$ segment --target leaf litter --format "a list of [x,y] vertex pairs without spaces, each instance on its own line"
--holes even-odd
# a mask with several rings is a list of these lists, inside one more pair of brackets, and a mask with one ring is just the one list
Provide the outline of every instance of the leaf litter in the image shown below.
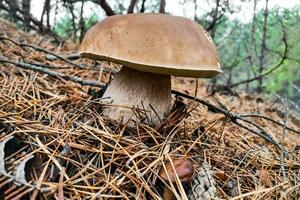
[[[122,124],[100,115],[105,102],[99,94],[103,88],[89,86],[30,70],[25,70],[8,63],[0,62],[0,131],[1,161],[0,194],[8,199],[30,198],[51,199],[161,199],[166,185],[178,195],[193,195],[188,198],[195,199],[196,194],[190,191],[201,191],[200,199],[205,199],[208,193],[213,191],[213,197],[220,199],[300,199],[300,135],[292,131],[287,131],[283,144],[285,149],[284,160],[280,160],[281,151],[275,145],[252,133],[232,123],[222,114],[213,112],[203,105],[190,100],[178,98],[174,104],[173,113],[157,127],[150,127],[146,123]],[[8,22],[1,20],[0,43],[0,57],[17,62],[21,61],[87,80],[108,83],[120,67],[112,63],[98,62],[81,58],[67,61],[53,58],[48,59],[49,53],[21,44],[35,45],[59,55],[66,55],[76,52],[76,46],[67,42],[53,45],[50,38],[33,33],[25,33],[18,30]],[[264,115],[278,122],[283,123],[283,108],[280,104],[265,100],[260,96],[251,95],[240,92],[236,95],[228,95],[223,92],[209,93],[207,82],[199,81],[197,97],[202,97],[235,113]],[[159,172],[165,163],[181,157],[187,157],[191,159],[196,170],[193,181],[176,187],[160,179]],[[252,116],[248,119],[267,130],[279,144],[283,131],[283,127],[265,118]],[[188,78],[172,78],[173,88],[193,96],[195,89],[195,80]],[[290,113],[288,125],[293,130],[300,131],[298,114]],[[283,178],[281,164],[286,171],[288,179]],[[13,176],[17,169],[19,177]],[[206,172],[209,176],[203,177]]]

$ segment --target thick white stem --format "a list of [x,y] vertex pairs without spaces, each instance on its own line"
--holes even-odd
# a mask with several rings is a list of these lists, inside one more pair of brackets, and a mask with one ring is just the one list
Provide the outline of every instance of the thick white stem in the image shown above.
[[[124,121],[130,118],[140,121],[140,116],[138,116],[132,112],[132,109],[124,107],[136,108],[144,110],[145,108],[146,112],[139,112],[144,120],[150,120],[150,123],[158,124],[161,118],[162,120],[170,110],[171,106],[171,77],[168,75],[162,75],[150,73],[143,72],[132,69],[125,67],[124,66],[121,70],[110,84],[105,92],[103,97],[108,97],[112,99],[113,106],[111,106],[104,111],[104,115],[111,117],[111,118],[119,120],[123,118]],[[151,107],[151,106],[155,109],[155,113]],[[143,114],[146,113],[147,117]]]

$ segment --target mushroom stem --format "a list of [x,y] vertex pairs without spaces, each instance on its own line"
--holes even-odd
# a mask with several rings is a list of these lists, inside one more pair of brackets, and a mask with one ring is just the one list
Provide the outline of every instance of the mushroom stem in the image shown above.
[[[163,75],[143,72],[129,68],[123,67],[117,75],[112,81],[105,92],[103,97],[111,97],[113,105],[121,105],[119,106],[111,106],[104,110],[104,115],[108,116],[119,121],[122,117],[124,121],[129,119],[131,117],[138,119],[133,114],[131,109],[124,107],[132,107],[141,109],[145,109],[150,123],[158,124],[163,117],[170,111],[171,105],[171,75]],[[151,107],[151,106],[155,109],[155,113]]]
[[163,200],[173,200],[174,195],[173,192],[169,187],[165,186],[163,196]]

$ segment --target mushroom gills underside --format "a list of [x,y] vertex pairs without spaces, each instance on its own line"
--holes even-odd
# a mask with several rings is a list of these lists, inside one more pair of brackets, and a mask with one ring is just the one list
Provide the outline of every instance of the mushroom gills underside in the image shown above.
[[113,119],[125,122],[130,119],[136,120],[139,122],[144,121],[148,123],[156,125],[167,115],[171,108],[171,76],[144,72],[133,69],[124,66],[111,82],[104,94],[102,98],[110,98],[113,104],[105,108],[103,114]]

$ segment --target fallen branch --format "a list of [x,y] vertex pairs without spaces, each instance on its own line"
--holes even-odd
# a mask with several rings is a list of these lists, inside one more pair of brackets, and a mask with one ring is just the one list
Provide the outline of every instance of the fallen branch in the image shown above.
[[29,64],[44,68],[55,69],[67,69],[70,67],[66,66],[59,66],[44,64],[36,62],[28,62],[28,61],[25,63]]
[[[53,52],[38,46],[24,43],[18,43],[18,42],[6,37],[1,36],[0,39],[1,40],[5,40],[10,42],[17,46],[20,46],[23,50],[25,46],[33,49],[37,51],[43,52],[49,55],[51,55],[65,62],[81,69],[86,69],[86,68],[73,62],[67,58],[64,58],[64,57],[57,54]],[[80,57],[80,55],[76,55],[79,57]]]
[[[80,54],[76,53],[71,53],[73,54],[69,54],[62,56],[62,57],[69,60],[74,60],[79,59],[81,58]],[[52,61],[57,59],[57,57],[51,54],[46,54],[46,56],[45,56],[47,60]]]
[[19,46],[22,47],[27,47],[32,48],[38,51],[39,51],[52,55],[57,58],[63,61],[72,65],[81,69],[86,69],[86,68],[73,62],[68,59],[53,52],[38,46],[22,43],[20,43]]
[[[71,61],[70,59],[80,59],[81,57],[81,55],[77,53],[72,54],[64,56],[59,55],[41,47],[24,43],[18,43],[18,42],[6,37],[0,36],[0,40],[5,40],[10,42],[17,46],[21,47],[23,50],[25,46],[26,47],[32,48],[34,50],[46,53],[45,57],[46,59],[51,61],[54,60],[60,60],[72,65],[78,68],[83,69],[94,70],[98,71],[100,70],[95,68],[89,67],[85,67],[81,65],[79,65]],[[45,68],[48,68],[65,69],[70,67],[62,66],[57,66],[47,65],[39,63],[26,63],[30,64]],[[117,72],[110,69],[106,69],[102,67],[101,67],[100,71],[116,73]]]
[[[259,114],[241,114],[238,116],[243,117],[247,117],[260,118],[270,121],[280,126],[284,127],[284,124],[272,119],[269,117]],[[300,131],[295,130],[289,127],[286,127],[286,129],[290,131],[295,133],[300,134]]]
[[[240,115],[234,114],[224,109],[214,105],[207,101],[202,99],[196,98],[186,94],[182,93],[178,91],[172,90],[172,94],[184,97],[185,98],[195,101],[204,105],[214,112],[223,114],[228,118],[232,121],[231,122],[245,129],[250,132],[255,134],[261,137],[270,142],[276,146],[280,149],[281,149],[281,147],[279,143],[269,134],[266,130],[255,123],[246,119]],[[246,126],[239,122],[239,120],[252,126],[256,127],[259,131],[255,130],[252,129]],[[294,132],[298,133],[298,132],[294,130]]]
[[47,74],[51,76],[58,77],[81,84],[81,85],[85,85],[101,87],[105,87],[106,85],[107,84],[103,83],[96,81],[88,80],[84,80],[79,77],[75,76],[73,76],[59,72],[58,72],[44,68],[34,65],[23,62],[19,62],[8,60],[5,58],[0,56],[0,62],[12,64],[20,68],[33,70],[42,73]]

